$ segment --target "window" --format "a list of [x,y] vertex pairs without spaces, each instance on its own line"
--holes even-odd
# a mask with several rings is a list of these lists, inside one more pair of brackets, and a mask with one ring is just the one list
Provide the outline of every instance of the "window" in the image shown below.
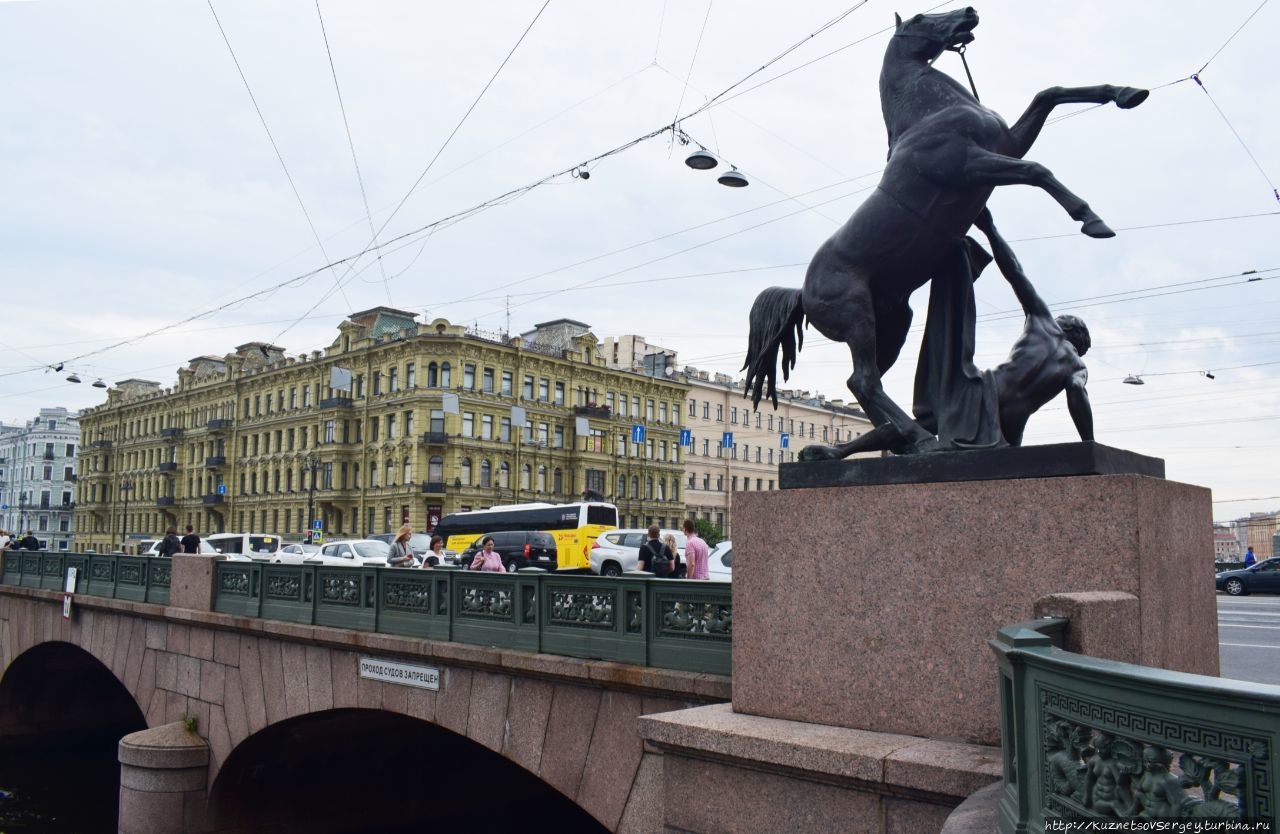
[[379,417],[374,416],[370,418],[370,441],[375,442],[379,440],[379,426],[380,424]]
[[75,444],[71,443],[67,443],[65,447],[65,457],[70,458],[74,458],[75,448]]
[[462,416],[462,437],[474,437],[474,414],[470,412],[464,412]]
[[470,458],[464,458],[460,464],[460,479],[463,486],[471,486],[472,470],[472,466]]
[[554,439],[553,448],[564,448],[564,427],[557,425],[554,429]]
[[443,457],[437,455],[430,458],[428,468],[428,481],[435,483],[442,483],[444,480],[444,462]]
[[513,375],[511,371],[503,371],[501,375],[501,388],[500,393],[504,396],[511,396],[513,391]]
[[324,443],[331,443],[335,442],[335,420],[326,420],[324,426]]
[[619,394],[619,411],[621,417],[628,417],[628,397],[624,394]]
[[393,367],[388,370],[388,384],[389,392],[394,393],[399,392],[398,373],[398,368]]
[[382,392],[381,387],[381,371],[373,371],[372,376],[372,395],[375,396],[381,395]]
[[[414,414],[411,410],[404,412],[404,432],[406,437],[412,437],[414,430]],[[344,423],[344,443],[346,439],[345,422]]]
[[297,409],[297,391],[296,387],[289,389],[289,409]]
[[639,418],[641,414],[640,396],[634,394],[631,399],[632,413],[634,417]]
[[511,442],[511,428],[512,426],[510,417],[500,417],[499,432],[499,440],[506,443]]
[[645,405],[645,418],[650,422],[654,420],[655,414],[655,404],[653,399],[647,399]]
[[387,434],[387,439],[395,439],[397,435],[396,433],[397,425],[396,417],[395,414],[386,416]]
[[408,389],[412,389],[416,387],[416,368],[415,363],[409,362],[406,366],[406,386]]
[[309,386],[303,386],[302,390],[303,394],[302,403],[302,408],[308,408],[311,404],[311,387]]
[[494,368],[483,368],[482,379],[482,391],[486,393],[494,393]]
[[483,488],[487,488],[491,487],[491,462],[487,459],[483,459],[480,464],[479,486]]
[[565,386],[563,382],[555,382],[555,393],[554,404],[562,407],[565,403]]
[[483,414],[481,417],[481,439],[488,440],[493,440],[493,415]]
[[497,487],[504,489],[509,488],[509,484],[510,466],[506,461],[502,461],[499,466],[498,471],[498,480]]
[[688,402],[688,416],[692,417],[696,417],[696,400],[690,399]]
[[437,364],[434,362],[430,362],[427,367],[427,386],[433,388],[438,387],[439,383],[439,373]]
[[704,438],[703,440],[702,453],[703,457],[709,456],[709,440]]
[[447,388],[452,387],[451,376],[451,367],[449,362],[442,362],[440,369],[440,387]]
[[463,381],[463,388],[466,390],[475,390],[475,364],[464,364]]
[[613,392],[606,392],[605,397],[605,404],[611,413],[614,411],[615,403],[615,396]]
[[444,412],[439,409],[435,409],[430,412],[429,427],[429,432],[439,434],[445,433],[445,421]]
[[539,401],[544,402],[549,401],[550,381],[546,378],[540,378],[539,382],[538,395]]
[[532,375],[525,375],[523,383],[523,398],[526,400],[533,400],[534,378]]
[[666,423],[668,411],[666,402],[661,402],[659,405],[659,422]]
[[702,415],[703,419],[710,419],[710,405],[708,401],[704,401],[702,411]]
[[716,417],[715,419],[719,422],[723,422],[724,418],[723,404],[716,404]]

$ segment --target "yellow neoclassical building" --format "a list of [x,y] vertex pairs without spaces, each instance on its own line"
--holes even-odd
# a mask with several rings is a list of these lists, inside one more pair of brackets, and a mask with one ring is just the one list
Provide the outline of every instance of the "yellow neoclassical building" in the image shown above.
[[468,329],[442,319],[420,324],[412,312],[380,307],[350,315],[327,350],[289,357],[277,346],[253,341],[224,356],[199,356],[180,369],[175,387],[138,379],[120,381],[107,392],[107,401],[80,414],[82,448],[75,514],[75,550],[111,550],[161,536],[166,527],[191,525],[199,532],[263,532],[301,539],[317,519],[328,538],[390,532],[406,521],[416,530],[429,530],[443,514],[499,504],[582,500],[584,493],[605,497],[618,505],[623,523],[675,525],[684,513],[680,429],[688,384],[608,367],[587,324],[567,319],[547,322],[516,338]]

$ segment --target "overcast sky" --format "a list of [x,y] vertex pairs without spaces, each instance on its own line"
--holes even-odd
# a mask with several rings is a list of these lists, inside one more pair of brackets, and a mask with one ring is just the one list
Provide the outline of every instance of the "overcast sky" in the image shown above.
[[[563,316],[588,322],[599,337],[635,333],[679,352],[681,364],[738,374],[752,298],[768,285],[799,287],[810,256],[875,185],[887,151],[876,83],[893,16],[928,9],[872,0],[851,9],[848,0],[729,2],[519,0],[452,4],[359,0],[299,2],[0,2],[0,269],[6,326],[0,334],[0,420],[22,423],[44,406],[88,407],[105,399],[91,379],[149,378],[169,387],[190,357],[226,353],[245,341],[272,341],[294,355],[327,346],[348,313],[384,304],[497,332]],[[998,189],[989,206],[1054,313],[1073,312],[1091,325],[1090,387],[1099,442],[1166,459],[1169,478],[1211,488],[1216,520],[1280,507],[1276,476],[1280,422],[1280,307],[1278,81],[1272,58],[1280,6],[1252,0],[1137,2],[999,0],[976,6],[982,20],[967,56],[982,101],[1012,122],[1041,87],[1115,82],[1154,90],[1140,109],[1065,107],[1027,156],[1047,166],[1119,232],[1113,240],[1088,239],[1046,194],[1023,186]],[[589,165],[589,180],[565,174],[476,213],[467,211],[661,129],[731,86],[733,90],[680,127],[751,179],[749,188],[728,189],[682,163],[687,152],[665,133]],[[979,283],[979,366],[1001,362],[1021,325],[1014,296],[993,269]],[[810,330],[793,385],[847,400],[848,352]],[[1061,397],[1030,421],[1027,443],[1076,439]],[[908,408],[919,326],[886,384]],[[963,80],[959,57],[945,54],[938,66]],[[373,227],[384,254],[353,259],[373,241]],[[927,289],[913,299],[922,325]],[[61,379],[73,369],[86,381],[77,387]]]

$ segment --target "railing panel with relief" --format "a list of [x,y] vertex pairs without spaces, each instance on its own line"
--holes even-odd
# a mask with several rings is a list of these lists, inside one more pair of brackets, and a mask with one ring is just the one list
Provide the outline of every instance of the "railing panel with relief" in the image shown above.
[[[629,576],[614,578],[526,570],[512,575],[441,568],[430,571],[388,568],[274,564],[256,560],[216,562],[214,610],[227,614],[499,647],[718,674],[730,674],[732,603],[730,584]],[[162,604],[169,602],[172,559],[114,554],[70,554],[14,551],[5,554],[2,581],[5,585],[62,590],[68,566],[77,566],[77,593]]]
[[73,593],[163,604],[168,604],[171,568],[169,559],[117,554],[71,553],[11,550],[3,553],[4,567],[0,584],[57,591],[65,591],[68,568],[76,568],[76,580]]
[[1154,820],[1168,821],[1248,820],[1278,824],[1276,752],[1280,739],[1280,687],[1182,673],[1087,657],[1061,650],[1045,629],[1059,629],[1064,621],[1050,619],[1006,627],[991,644],[999,660],[1002,739],[1005,785],[1000,805],[999,830],[1003,834],[1061,829],[1061,825],[1094,822],[1115,825]]

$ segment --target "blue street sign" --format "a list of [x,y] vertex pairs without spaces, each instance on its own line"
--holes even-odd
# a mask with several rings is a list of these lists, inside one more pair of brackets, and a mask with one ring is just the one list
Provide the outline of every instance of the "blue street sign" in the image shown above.
[[691,429],[682,429],[680,433],[680,445],[686,447],[692,447],[693,442]]
[[321,519],[315,519],[313,522],[313,529],[317,530],[321,530],[323,525]]
[[226,485],[219,483],[216,488],[216,493],[220,495],[225,495],[227,490]]
[[638,444],[645,442],[645,426],[641,424],[633,424],[631,434],[631,441]]
[[727,431],[722,434],[722,448],[733,448],[734,444],[733,433]]
[[9,509],[9,505],[5,504],[0,504],[0,510],[7,510]]
[[789,449],[789,433],[783,432],[780,436],[780,445],[782,449]]

